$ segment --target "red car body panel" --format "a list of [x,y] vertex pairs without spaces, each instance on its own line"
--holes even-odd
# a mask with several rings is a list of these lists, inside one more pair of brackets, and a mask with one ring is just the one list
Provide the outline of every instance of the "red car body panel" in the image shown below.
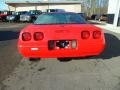
[[7,16],[7,14],[0,14],[0,18],[2,16]]
[[0,14],[0,19],[1,21],[2,17],[9,16],[6,14]]
[[[98,55],[104,50],[105,44],[104,34],[102,30],[99,28],[89,24],[68,24],[50,25],[36,25],[33,24],[29,25],[21,31],[19,38],[18,45],[19,52],[25,57],[30,58],[52,58],[69,57],[82,57],[89,56]],[[49,50],[48,47],[48,41],[51,40],[55,40],[53,41],[62,40],[76,40],[76,48],[69,48],[67,49],[63,48],[59,49],[55,48],[54,50]],[[33,37],[33,34],[36,32],[42,32],[44,34],[44,38],[43,39],[39,41],[35,41]],[[30,41],[23,41],[22,38],[22,34],[25,32],[29,32],[31,34],[32,38]],[[82,31],[86,31],[86,30],[90,32],[90,35],[88,39],[82,39],[81,36]],[[101,33],[101,35],[99,39],[94,39],[93,36],[93,32],[95,31],[100,31]]]

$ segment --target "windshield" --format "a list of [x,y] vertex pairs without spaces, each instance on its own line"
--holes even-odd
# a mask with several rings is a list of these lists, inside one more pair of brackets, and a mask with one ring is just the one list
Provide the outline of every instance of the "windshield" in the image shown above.
[[84,24],[87,22],[80,16],[78,15],[80,14],[70,13],[45,13],[47,14],[43,14],[39,15],[37,19],[34,23],[35,24]]

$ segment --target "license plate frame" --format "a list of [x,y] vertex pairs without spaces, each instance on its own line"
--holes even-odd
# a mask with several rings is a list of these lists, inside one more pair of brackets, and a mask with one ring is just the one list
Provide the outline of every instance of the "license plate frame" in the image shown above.
[[[66,49],[71,49],[72,47],[71,46],[72,40],[49,40],[48,43],[48,49],[51,50]],[[66,41],[67,44],[68,42],[68,44],[61,48],[61,47],[57,45],[60,41],[61,42],[64,41],[62,42]]]

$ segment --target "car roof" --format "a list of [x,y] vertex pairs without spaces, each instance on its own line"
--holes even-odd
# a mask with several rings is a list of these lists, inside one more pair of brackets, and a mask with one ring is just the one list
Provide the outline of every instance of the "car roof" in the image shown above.
[[78,13],[72,12],[44,12],[47,14],[76,14]]

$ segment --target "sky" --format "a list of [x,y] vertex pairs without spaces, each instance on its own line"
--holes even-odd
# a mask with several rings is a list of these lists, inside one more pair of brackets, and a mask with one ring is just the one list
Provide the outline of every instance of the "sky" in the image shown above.
[[5,4],[5,0],[0,0],[0,10],[3,10],[7,9],[7,5]]

